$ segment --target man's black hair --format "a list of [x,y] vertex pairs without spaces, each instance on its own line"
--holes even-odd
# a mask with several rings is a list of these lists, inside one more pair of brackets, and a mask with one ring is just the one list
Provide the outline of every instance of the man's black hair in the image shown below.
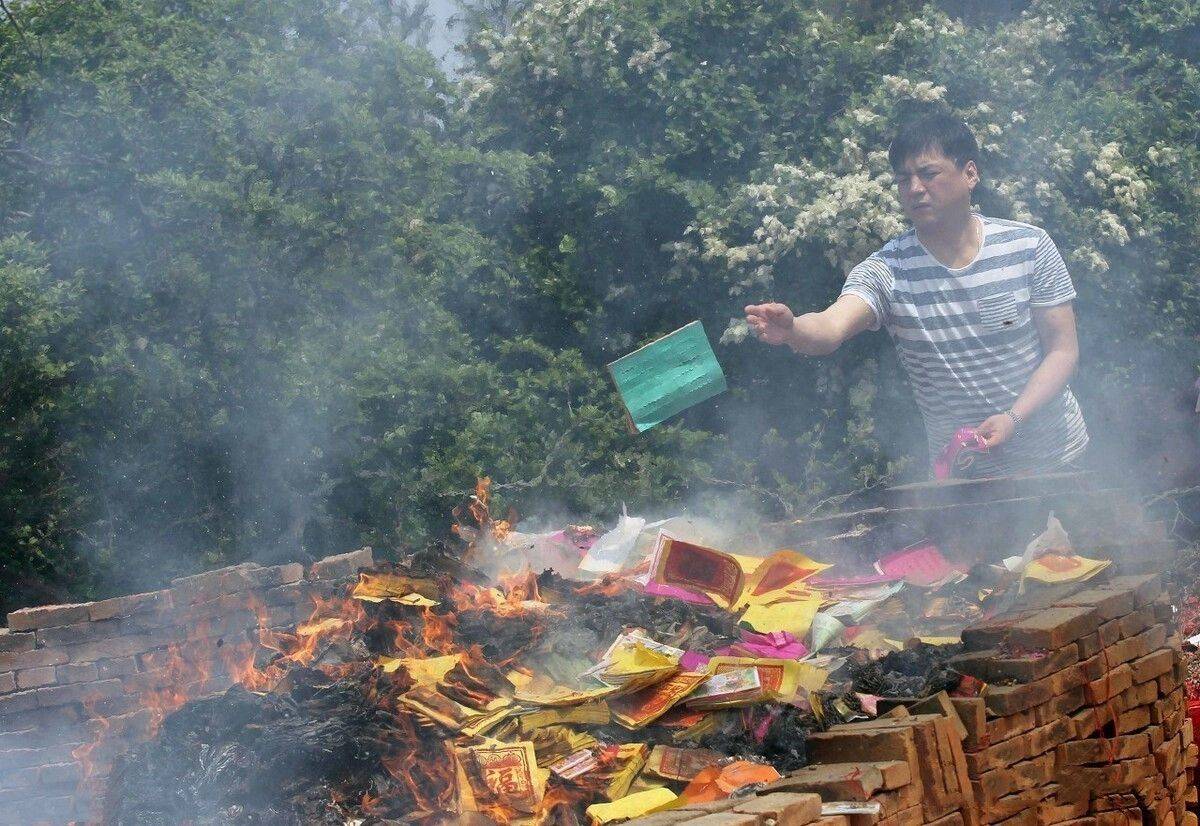
[[963,120],[941,113],[922,116],[902,127],[889,146],[888,155],[892,168],[897,171],[909,159],[928,150],[939,149],[961,169],[968,160],[978,162],[979,148],[974,136]]

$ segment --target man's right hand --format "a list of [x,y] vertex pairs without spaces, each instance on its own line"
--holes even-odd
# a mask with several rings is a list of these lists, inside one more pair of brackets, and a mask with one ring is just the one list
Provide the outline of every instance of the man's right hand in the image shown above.
[[786,305],[778,303],[766,303],[768,304],[750,305],[745,307],[746,321],[758,339],[772,345],[791,344],[795,341],[795,316]]
[[787,306],[776,302],[745,307],[747,324],[760,340],[773,345],[788,344],[796,353],[808,356],[823,356],[833,352],[846,340],[872,327],[876,315],[865,300],[855,295],[843,295],[824,311],[795,317]]

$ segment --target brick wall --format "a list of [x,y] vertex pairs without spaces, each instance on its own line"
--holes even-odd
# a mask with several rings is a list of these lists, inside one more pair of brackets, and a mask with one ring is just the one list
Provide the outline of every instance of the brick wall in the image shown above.
[[[897,705],[876,720],[835,726],[807,738],[808,765],[747,796],[684,806],[631,821],[630,826],[977,826],[994,823],[1006,826],[1123,826],[1127,824],[1197,826],[1195,772],[1200,757],[1185,710],[1183,663],[1171,605],[1158,576],[1117,576],[1105,583],[1073,586],[1070,593],[1050,588],[1039,602],[965,629],[962,637],[968,651],[952,663],[957,670],[989,683],[983,696],[963,698],[942,695]],[[853,807],[857,814],[821,813],[823,808]]]
[[0,823],[58,823],[96,818],[106,779],[115,757],[133,743],[150,736],[163,714],[156,709],[224,691],[236,681],[232,674],[255,645],[260,624],[272,630],[290,627],[310,616],[315,598],[342,593],[359,568],[373,564],[370,548],[322,559],[307,570],[298,563],[268,567],[249,563],[173,580],[170,588],[88,603],[27,608],[8,614],[8,628],[0,628]]

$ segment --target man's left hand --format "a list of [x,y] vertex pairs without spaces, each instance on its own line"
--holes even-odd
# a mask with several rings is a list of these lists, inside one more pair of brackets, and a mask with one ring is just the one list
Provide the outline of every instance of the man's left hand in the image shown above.
[[1016,425],[1012,418],[1006,414],[1002,413],[991,416],[979,425],[976,429],[979,435],[983,438],[989,449],[994,448],[1007,442],[1015,433]]

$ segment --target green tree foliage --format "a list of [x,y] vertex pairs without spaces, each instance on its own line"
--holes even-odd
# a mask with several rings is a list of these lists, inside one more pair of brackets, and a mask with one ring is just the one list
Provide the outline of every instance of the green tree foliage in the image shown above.
[[1200,100],[1197,52],[1200,4],[1033,2],[970,27],[943,11],[963,4],[797,2],[784,4],[539,0],[503,28],[482,26],[470,40],[473,62],[462,86],[486,145],[546,154],[552,173],[521,227],[518,255],[535,252],[561,271],[577,273],[576,322],[597,362],[697,315],[724,334],[721,357],[731,374],[732,395],[689,420],[732,437],[743,483],[815,496],[895,470],[904,456],[917,456],[909,472],[924,466],[919,425],[886,336],[865,336],[823,362],[799,362],[747,341],[737,318],[743,303],[773,298],[803,309],[822,308],[837,295],[846,270],[904,228],[886,157],[888,137],[904,114],[939,108],[962,116],[981,138],[986,189],[980,207],[990,214],[1041,224],[1063,248],[1077,283],[1085,365],[1076,383],[1102,451],[1139,447],[1122,461],[1150,465],[1144,435],[1178,412],[1178,398],[1196,375],[1199,315],[1196,114]]
[[[0,405],[5,413],[0,418],[0,535],[5,538],[0,550],[0,579],[44,602],[61,601],[64,586],[86,587],[84,572],[70,569],[58,570],[64,533],[69,530],[78,493],[73,487],[70,473],[73,445],[57,438],[57,428],[73,416],[69,377],[72,366],[60,343],[77,318],[76,301],[71,285],[51,279],[44,254],[22,234],[0,239]],[[53,580],[58,587],[46,585]]]
[[[680,479],[689,437],[667,431],[630,448],[607,384],[575,351],[541,344],[524,334],[532,319],[549,316],[544,295],[524,288],[530,269],[496,241],[513,215],[525,210],[542,169],[524,152],[483,147],[463,139],[456,123],[456,89],[417,41],[426,22],[417,9],[377,2],[129,0],[115,3],[25,3],[2,35],[0,109],[3,297],[11,319],[5,353],[16,437],[3,456],[12,504],[0,529],[12,572],[34,574],[86,594],[153,587],[174,574],[251,557],[293,559],[372,541],[384,549],[416,545],[445,534],[451,509],[486,471],[542,494],[563,484],[579,486],[565,506],[612,507],[611,492],[627,491],[649,500],[658,486]],[[15,576],[4,578],[0,603],[22,603],[38,598]]]
[[[900,108],[928,104],[957,110],[985,138],[988,212],[1042,222],[1068,254],[1077,281],[1088,362],[1080,388],[1089,402],[1162,395],[1149,375],[1190,383],[1197,329],[1197,2],[1095,4],[1050,0],[968,27],[918,3],[553,0],[469,5],[465,74],[448,78],[420,43],[427,24],[420,7],[381,0],[86,0],[27,0],[0,28],[0,301],[2,329],[0,601],[5,605],[147,587],[207,564],[322,554],[365,542],[393,550],[436,540],[478,475],[492,474],[506,503],[604,519],[625,500],[633,510],[668,507],[697,495],[738,496],[780,514],[800,514],[828,495],[924,464],[916,415],[886,340],[869,335],[829,360],[808,362],[737,340],[741,305],[768,296],[811,308],[835,296],[846,267],[901,227],[881,149]],[[696,317],[716,339],[733,391],[646,435],[627,434],[603,364]]]

